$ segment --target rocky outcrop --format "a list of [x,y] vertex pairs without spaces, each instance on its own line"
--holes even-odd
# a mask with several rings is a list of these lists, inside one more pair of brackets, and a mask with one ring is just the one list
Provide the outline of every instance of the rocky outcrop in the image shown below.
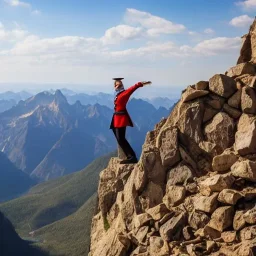
[[248,35],[244,40],[240,59],[244,62],[230,69],[225,75],[219,74],[212,77],[209,81],[201,81],[184,90],[180,100],[168,117],[156,125],[155,129],[147,134],[139,162],[132,165],[120,165],[117,159],[112,159],[106,169],[101,173],[98,192],[99,196],[99,209],[92,222],[90,256],[126,256],[211,255],[234,255],[247,256],[256,255],[256,207],[256,134],[255,89],[251,84],[256,72],[254,60],[256,56],[255,40],[256,26],[255,21]]

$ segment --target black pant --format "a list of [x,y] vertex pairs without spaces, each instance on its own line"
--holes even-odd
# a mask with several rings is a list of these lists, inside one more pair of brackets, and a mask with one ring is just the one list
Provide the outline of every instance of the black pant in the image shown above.
[[119,145],[123,151],[125,153],[126,157],[136,157],[136,155],[134,151],[127,140],[126,141],[125,135],[126,131],[126,127],[123,127],[119,128],[112,128],[114,134],[116,138]]

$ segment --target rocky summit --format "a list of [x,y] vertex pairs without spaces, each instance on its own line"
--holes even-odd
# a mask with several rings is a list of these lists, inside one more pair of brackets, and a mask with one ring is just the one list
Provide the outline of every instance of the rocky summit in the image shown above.
[[101,172],[98,190],[99,203],[98,212],[94,217],[92,223],[90,256],[126,256],[211,255],[228,255],[252,256],[256,254],[256,94],[256,19],[247,34],[244,38],[240,56],[237,65],[231,68],[225,74],[216,74],[207,81],[201,81],[183,91],[181,99],[176,105],[169,117],[156,125],[154,130],[147,134],[139,162],[133,165],[120,165],[117,159],[112,158],[107,168]]

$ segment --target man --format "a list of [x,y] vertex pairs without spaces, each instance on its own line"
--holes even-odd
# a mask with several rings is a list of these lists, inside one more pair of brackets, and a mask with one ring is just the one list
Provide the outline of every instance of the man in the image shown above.
[[125,90],[122,82],[123,78],[113,78],[114,82],[115,95],[114,106],[114,112],[110,127],[113,131],[119,145],[123,151],[126,156],[126,159],[121,161],[120,164],[128,164],[137,163],[138,160],[134,151],[125,137],[126,129],[127,125],[133,127],[133,124],[131,119],[126,108],[127,103],[130,97],[134,91],[143,86],[151,83],[150,81],[144,82],[140,82],[136,84]]

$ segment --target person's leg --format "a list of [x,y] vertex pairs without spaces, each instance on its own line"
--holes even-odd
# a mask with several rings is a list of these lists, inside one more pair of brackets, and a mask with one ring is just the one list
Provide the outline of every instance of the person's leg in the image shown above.
[[[116,139],[121,151],[122,151],[123,154],[121,155],[125,155],[126,159],[127,157],[127,155],[124,148],[122,147],[124,146],[119,144],[121,143],[122,145],[122,140],[120,135],[120,131],[118,130],[121,128],[112,128],[112,130],[116,138]],[[121,156],[123,157],[125,156]]]
[[123,128],[124,128],[126,127],[123,127],[119,128],[113,128],[113,132],[119,145],[123,151],[126,156],[127,158],[128,156],[126,151],[125,142],[124,144],[125,136],[125,132]]
[[130,144],[127,140],[125,134],[126,136],[126,127],[124,127],[124,131],[122,131],[123,135],[122,133],[123,142],[122,142],[127,153],[128,158],[131,157],[136,157],[136,154]]
[[[119,128],[114,128],[113,131],[120,147],[121,147],[127,158],[128,159],[135,161],[137,161],[136,155],[134,151],[127,140],[126,140],[125,136],[126,132],[126,127],[123,127]],[[124,161],[126,161],[125,159]]]

